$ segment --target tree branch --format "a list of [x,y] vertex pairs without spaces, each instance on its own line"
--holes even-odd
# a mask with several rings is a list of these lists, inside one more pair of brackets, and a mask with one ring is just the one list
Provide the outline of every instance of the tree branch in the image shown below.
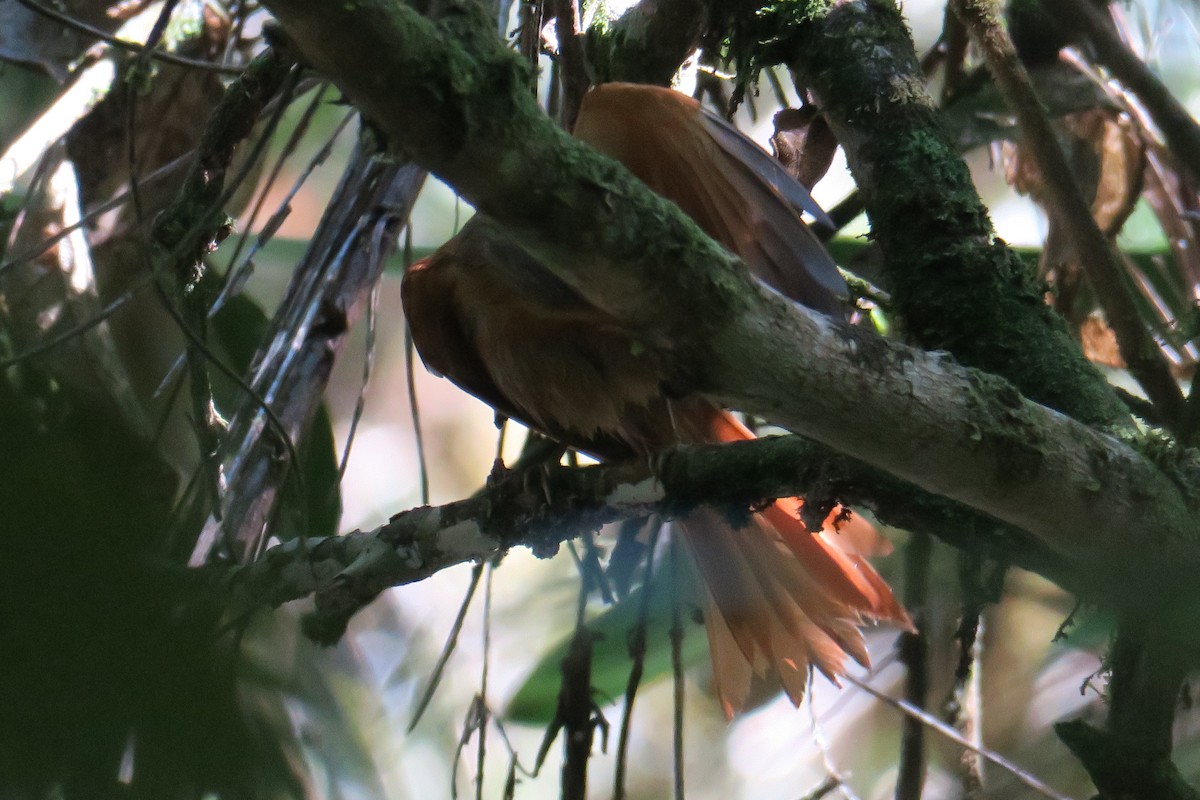
[[825,10],[800,23],[778,49],[814,93],[844,149],[871,222],[872,235],[884,254],[883,276],[909,337],[927,349],[947,350],[964,363],[1005,376],[1029,397],[1092,425],[1129,425],[1128,414],[1100,373],[1088,363],[1062,321],[1043,301],[1044,287],[1016,255],[995,237],[987,212],[927,90],[908,31],[894,3],[844,0],[816,3]]
[[583,35],[580,30],[579,8],[575,0],[551,0],[550,6],[555,16],[556,33],[558,40],[558,71],[562,94],[562,123],[567,130],[573,130],[581,104],[590,84],[588,64],[586,58]]
[[1173,724],[1183,681],[1195,654],[1177,638],[1180,624],[1189,625],[1195,608],[1190,608],[1186,623],[1176,608],[1159,618],[1128,617],[1122,620],[1108,663],[1111,673],[1108,688],[1110,710],[1105,730],[1098,729],[1079,719],[1054,726],[1057,734],[1084,766],[1103,797],[1137,800],[1198,800],[1200,794],[1185,783],[1171,759]]
[[643,0],[606,28],[594,26],[587,31],[590,61],[596,73],[596,82],[626,81],[668,85],[683,61],[698,46],[708,8],[705,0]]
[[[271,398],[271,409],[295,441],[304,437],[320,405],[337,354],[398,241],[398,232],[407,221],[426,174],[413,164],[378,158],[372,135],[364,133],[296,269],[264,339],[272,344],[264,357],[256,363],[249,380],[259,396]],[[264,411],[257,397],[247,397],[232,415],[224,456],[228,486],[223,519],[207,518],[191,554],[189,563],[203,563],[214,546],[234,543],[237,558],[251,559],[258,551],[289,470],[302,470],[304,465],[287,463],[279,457],[278,433],[264,424]]]
[[[317,609],[310,628],[326,641],[336,638],[352,614],[371,601],[382,589],[418,581],[444,568],[468,561],[484,561],[518,544],[551,554],[560,542],[606,523],[653,514],[668,519],[682,517],[704,503],[732,509],[750,509],[769,499],[817,492],[853,499],[859,482],[882,482],[885,492],[871,491],[875,509],[886,522],[911,514],[913,487],[894,484],[896,480],[863,467],[854,473],[841,464],[835,477],[821,464],[839,463],[836,456],[794,435],[731,444],[679,446],[663,452],[656,459],[573,468],[535,464],[505,472],[474,497],[435,508],[424,507],[402,512],[376,530],[316,541],[294,540],[271,549],[260,559],[222,574],[232,588],[237,607],[245,609],[273,605],[315,594]],[[1011,531],[1002,557],[1062,581],[1072,581],[1070,567]],[[941,508],[951,540],[961,545],[966,529],[951,507]]]

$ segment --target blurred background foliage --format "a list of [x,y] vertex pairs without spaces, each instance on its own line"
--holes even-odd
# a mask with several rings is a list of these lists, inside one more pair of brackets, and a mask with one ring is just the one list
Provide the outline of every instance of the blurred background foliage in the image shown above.
[[[0,360],[0,503],[6,528],[0,543],[0,797],[228,797],[401,798],[470,793],[481,771],[484,794],[501,797],[515,760],[516,797],[557,797],[557,747],[537,779],[527,774],[554,709],[561,657],[575,621],[580,572],[570,555],[540,561],[521,549],[485,569],[438,689],[416,730],[407,730],[473,576],[468,565],[388,593],[359,615],[338,647],[321,651],[299,635],[302,604],[232,623],[181,566],[196,559],[199,533],[186,525],[199,469],[191,411],[175,365],[187,344],[153,292],[138,292],[95,329],[82,327],[138,281],[133,237],[174,195],[156,183],[129,199],[129,129],[142,175],[191,152],[229,76],[160,63],[147,79],[94,40],[9,0],[0,5],[0,234]],[[498,446],[492,411],[410,362],[398,296],[405,248],[391,255],[339,357],[302,446],[303,504],[293,479],[273,534],[280,538],[373,528],[401,509],[463,498],[482,485]],[[710,693],[703,633],[687,627],[684,775],[691,798],[836,796],[890,798],[896,776],[900,715],[862,690],[815,681],[808,706],[798,711],[766,686],[753,709],[727,725]],[[1012,570],[983,617],[981,654],[970,704],[982,743],[1071,797],[1088,796],[1091,784],[1049,730],[1054,721],[1077,716],[1100,719],[1108,621],[1038,577]],[[263,357],[263,336],[355,148],[358,122],[332,91],[301,85],[229,203],[234,232],[208,259],[218,275],[238,275],[238,290],[213,319],[210,346],[239,373]],[[1195,362],[1195,193],[1157,157],[1142,123],[1092,84],[1106,109],[1065,129],[1096,189],[1122,207],[1114,226],[1151,327],[1182,381],[1190,381]],[[999,100],[984,87],[947,96],[947,111],[1002,238],[1044,264],[1048,224],[1036,201],[1038,181],[1004,137],[1012,132]],[[649,648],[628,750],[627,797],[670,796],[673,716],[666,590],[650,603]],[[1126,38],[1190,109],[1199,105],[1197,11],[1184,0],[1138,0],[1120,8]],[[263,15],[253,3],[178,2],[164,46],[187,57],[242,66],[260,47]],[[939,714],[953,691],[962,604],[959,555],[934,544],[925,621],[932,711]],[[637,591],[613,610],[592,595],[586,612],[597,619],[596,699],[615,731],[629,668],[627,641],[640,610]],[[426,254],[450,237],[472,213],[448,188],[430,178],[411,213],[407,258]],[[67,13],[127,39],[145,39],[162,3],[61,3]],[[785,74],[762,75],[734,119],[765,147],[777,109],[799,103]],[[1136,392],[1085,289],[1064,313],[1115,383]],[[962,748],[932,732],[927,799],[962,797]],[[860,678],[888,696],[903,692],[893,630],[867,634],[876,669]],[[943,30],[944,2],[911,0],[902,4],[920,52],[931,52]],[[829,246],[841,264],[870,279],[872,253],[859,216]],[[1178,763],[1189,781],[1200,779],[1200,716],[1188,708],[1177,719]],[[814,194],[831,209],[854,190],[840,153]],[[694,62],[678,76],[683,88],[728,96],[727,78]],[[611,795],[616,733],[592,761],[592,796]],[[987,797],[1039,796],[989,764]],[[32,247],[107,202],[113,208],[88,218],[86,229],[31,257]],[[215,377],[216,407],[229,414],[245,397],[237,383]],[[540,56],[543,98],[552,96],[552,41]],[[521,6],[509,3],[506,28],[520,45]],[[899,555],[879,563],[892,585],[902,585]],[[423,461],[418,455],[409,377],[420,408]],[[56,337],[66,342],[33,358],[20,357]],[[98,86],[72,102],[68,89],[87,80]],[[504,455],[515,459],[522,437],[509,434]],[[1046,101],[1078,102],[1077,85]],[[614,539],[602,535],[594,544],[606,556]],[[1042,88],[1069,84],[1050,71]],[[903,553],[908,533],[888,531]]]

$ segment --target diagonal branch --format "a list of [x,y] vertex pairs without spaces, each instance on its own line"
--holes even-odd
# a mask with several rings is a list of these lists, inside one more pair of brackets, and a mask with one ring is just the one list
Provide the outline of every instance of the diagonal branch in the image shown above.
[[1200,179],[1200,128],[1185,108],[1162,82],[1116,33],[1110,19],[1089,0],[1057,0],[1042,4],[1060,23],[1083,34],[1095,50],[1098,60],[1145,105],[1155,123],[1161,130],[1172,153],[1184,164],[1196,179]]
[[884,254],[883,275],[908,337],[923,348],[949,351],[963,363],[1004,376],[1029,397],[1092,425],[1129,425],[1129,415],[1102,376],[1086,359],[1059,316],[1044,303],[1044,286],[1003,242],[995,241],[991,222],[957,147],[926,88],[912,41],[895,3],[843,0],[819,3],[826,11],[799,25],[780,48],[781,55],[814,93],[845,152],[871,222],[872,236]]

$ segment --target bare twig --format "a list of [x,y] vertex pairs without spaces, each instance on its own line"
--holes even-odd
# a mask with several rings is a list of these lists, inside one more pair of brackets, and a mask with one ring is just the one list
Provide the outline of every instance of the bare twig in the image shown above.
[[416,728],[435,693],[444,672],[445,667],[454,651],[473,597],[483,572],[483,564],[479,563],[473,567],[467,590],[443,647],[442,651],[430,674],[426,687],[416,705],[407,732],[411,733]]
[[[684,800],[684,707],[685,696],[684,669],[682,653],[683,640],[685,635],[678,593],[673,591],[671,601],[672,622],[670,632],[672,673],[673,677],[673,778],[674,800]],[[679,545],[677,536],[673,535],[669,538],[670,580],[672,586],[679,586]]]
[[1118,35],[1111,22],[1092,0],[1056,0],[1042,4],[1062,24],[1083,34],[1092,45],[1099,60],[1120,82],[1138,97],[1162,132],[1172,153],[1188,168],[1194,179],[1200,180],[1200,129],[1185,108],[1162,82]]
[[965,63],[969,41],[969,37],[961,20],[948,3],[945,10],[940,46],[945,52],[941,98],[943,106],[952,99],[962,86],[966,79]]
[[[415,373],[415,364],[417,357],[411,331],[406,320],[404,342],[406,387],[409,406],[411,424],[413,429],[419,472],[421,504],[427,505],[430,501],[430,483],[423,428],[418,397],[416,392]],[[411,266],[413,249],[411,227],[405,227],[404,261],[406,269]]]
[[812,791],[802,797],[801,800],[821,800],[842,786],[842,782],[837,778],[831,775],[824,780],[821,784]]
[[924,710],[914,707],[907,701],[891,697],[852,675],[845,675],[840,678],[855,686],[908,717],[916,720],[929,729],[965,748],[969,749],[1013,775],[1018,781],[1042,795],[1053,800],[1073,800],[1069,796],[1062,794],[1013,762],[993,751],[976,745],[963,737],[955,730]]
[[244,70],[240,67],[229,67],[210,62],[183,57],[148,46],[118,38],[99,28],[34,0],[17,0],[24,6],[35,13],[120,49],[139,54],[147,53],[152,59],[179,66],[231,75],[240,75]]
[[[488,703],[489,673],[491,646],[491,634],[493,583],[496,561],[492,560],[485,566],[486,575],[484,581],[484,596],[482,614],[482,658],[479,696],[486,708]],[[483,794],[486,751],[487,723],[491,716],[490,712],[482,718],[478,733],[476,760],[475,795],[476,800],[482,800]]]
[[632,632],[627,645],[632,662],[627,682],[617,748],[613,800],[623,800],[625,796],[625,780],[627,749],[633,714],[634,703],[643,675],[649,614],[656,578],[653,567],[657,542],[662,526],[655,527],[650,544],[647,549],[637,625]]
[[[830,745],[823,726],[816,714],[815,704],[810,700],[808,708],[814,741],[821,756],[822,764],[828,776],[825,785],[830,785],[838,790],[848,800],[859,800],[857,795],[846,782],[841,770],[834,763],[830,750]],[[812,693],[813,671],[809,672],[807,694],[811,699]],[[827,712],[828,717],[835,713],[835,708],[830,708]],[[851,694],[847,692],[843,697],[847,697]]]
[[[310,162],[307,169],[302,170],[291,190],[255,237],[255,244],[242,260],[241,253],[251,239],[249,234],[239,237],[228,260],[229,267],[226,276],[226,284],[222,289],[221,295],[214,301],[212,313],[220,307],[222,300],[229,296],[232,287],[241,288],[252,265],[254,255],[259,247],[273,236],[284,216],[290,212],[290,201],[300,186],[304,184],[314,167],[323,161],[322,155],[329,153],[329,146],[342,130],[346,121],[354,115],[346,114],[343,120],[327,138],[326,144]],[[322,83],[312,98],[281,148],[266,178],[259,187],[257,199],[241,228],[248,232],[256,228],[258,219],[287,161],[294,153],[304,135],[308,132],[313,118],[318,110],[323,107],[330,84]]]
[[[959,659],[955,670],[953,686],[947,708],[947,722],[957,727],[963,736],[977,745],[981,745],[982,721],[981,692],[981,663],[984,605],[999,596],[1005,570],[1001,568],[996,569],[989,584],[985,587],[982,560],[976,553],[964,552],[959,554],[960,583],[963,593],[963,611],[955,637],[959,644]],[[961,783],[965,800],[975,800],[983,795],[983,761],[974,751],[964,750],[959,762]]]
[[572,130],[584,96],[590,85],[589,75],[580,27],[578,3],[574,0],[551,0],[555,19],[558,42],[558,75],[563,93],[560,119],[566,130]]

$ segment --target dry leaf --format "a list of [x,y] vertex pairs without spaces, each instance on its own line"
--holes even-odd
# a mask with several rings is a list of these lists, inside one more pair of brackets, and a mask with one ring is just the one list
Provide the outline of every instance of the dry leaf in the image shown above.
[[1120,353],[1115,334],[1099,312],[1093,312],[1083,322],[1080,328],[1080,336],[1085,356],[1094,363],[1113,368],[1124,369],[1126,365]]
[[837,140],[825,119],[814,106],[809,105],[799,109],[783,109],[774,116],[775,133],[770,140],[777,158],[797,181],[810,190],[826,173],[831,165],[838,146]]

